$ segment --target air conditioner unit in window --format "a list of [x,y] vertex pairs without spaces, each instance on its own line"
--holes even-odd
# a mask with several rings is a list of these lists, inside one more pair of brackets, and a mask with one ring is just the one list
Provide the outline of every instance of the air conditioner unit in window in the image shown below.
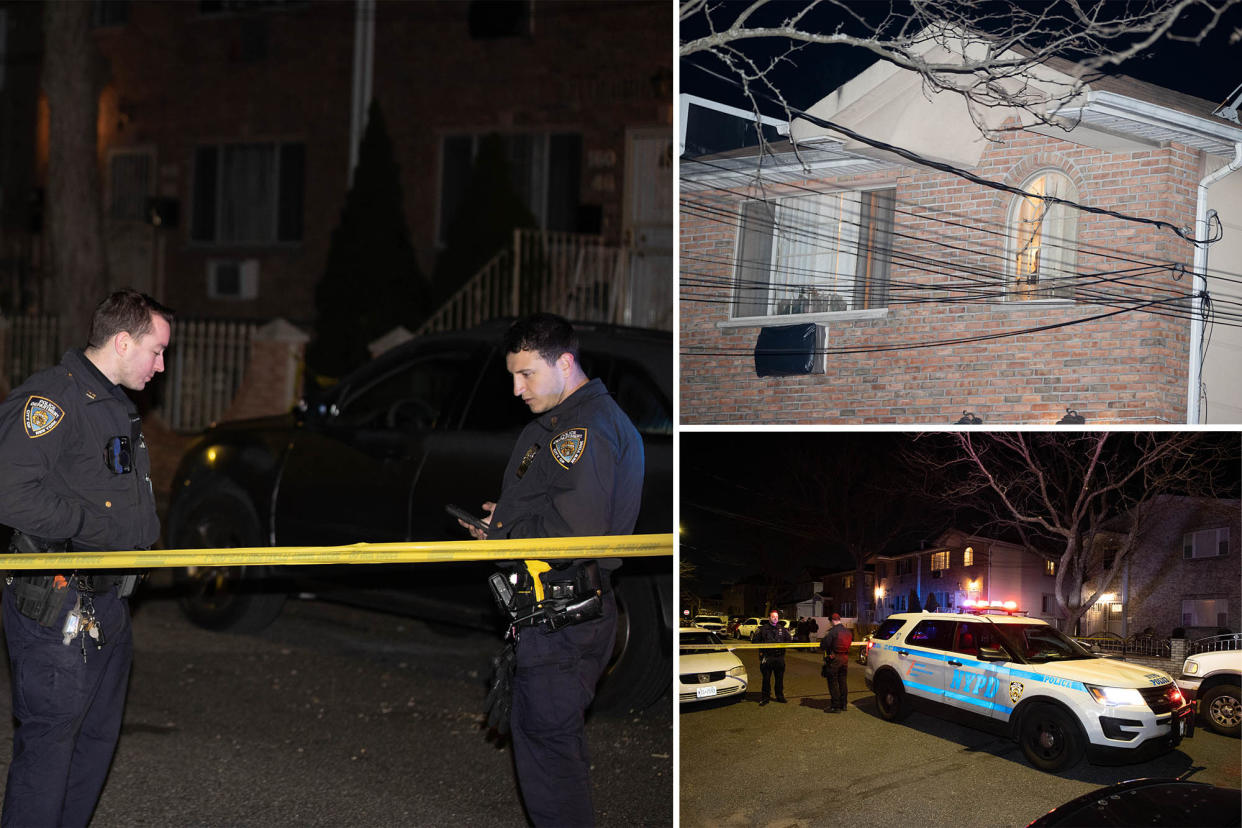
[[826,373],[826,349],[827,325],[813,323],[805,323],[796,325],[764,327],[760,331],[754,351],[755,370],[759,377],[777,376],[789,376]]
[[207,265],[208,298],[219,299],[244,300],[257,298],[259,271],[259,261],[255,259],[233,260],[210,260]]

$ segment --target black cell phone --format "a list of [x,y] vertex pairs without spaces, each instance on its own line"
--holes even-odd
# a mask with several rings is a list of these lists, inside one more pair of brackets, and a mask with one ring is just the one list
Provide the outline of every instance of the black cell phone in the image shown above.
[[453,504],[446,504],[444,510],[454,517],[464,521],[474,527],[485,532],[489,531],[490,527],[479,518],[468,512]]

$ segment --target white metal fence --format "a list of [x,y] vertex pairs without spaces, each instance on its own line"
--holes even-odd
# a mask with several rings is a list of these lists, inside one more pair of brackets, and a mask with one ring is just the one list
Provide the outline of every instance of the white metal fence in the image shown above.
[[[157,411],[171,428],[180,431],[198,431],[219,418],[231,404],[242,381],[250,355],[251,340],[257,327],[257,323],[186,319],[176,320],[173,340],[165,356],[165,375],[159,379]],[[54,316],[15,317],[2,326],[5,375],[11,387],[23,382],[30,374],[57,363],[67,345],[61,341],[58,318]]]
[[437,311],[416,330],[415,334],[467,328],[499,316],[518,316],[537,311],[555,312],[570,319],[651,327],[671,326],[672,283],[669,279],[665,297],[654,297],[650,286],[635,285],[629,248],[606,245],[600,236],[517,229],[512,247],[499,252]]

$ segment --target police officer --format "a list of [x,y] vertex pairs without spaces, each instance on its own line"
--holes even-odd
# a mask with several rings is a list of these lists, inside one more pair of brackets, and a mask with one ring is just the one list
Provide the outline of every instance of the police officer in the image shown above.
[[[499,502],[484,502],[486,532],[462,523],[478,539],[595,536],[632,533],[639,509],[644,466],[642,438],[599,379],[588,379],[579,363],[578,340],[569,322],[558,316],[541,313],[516,321],[508,330],[503,343],[514,392],[538,416],[521,433],[504,474]],[[527,811],[534,825],[594,825],[583,718],[614,645],[616,605],[608,580],[619,559],[533,565],[512,573],[511,580],[519,590],[525,579],[538,579],[545,602],[527,603],[515,612],[516,669],[513,675],[511,727],[516,775]]]
[[848,693],[846,680],[852,636],[850,630],[843,625],[839,613],[833,613],[830,618],[831,627],[819,644],[824,653],[825,663],[824,673],[827,680],[831,703],[829,713],[842,713],[847,709]]
[[[121,389],[141,390],[161,370],[171,331],[172,311],[142,293],[124,289],[109,296],[95,309],[86,348],[67,351],[59,365],[35,374],[0,403],[0,521],[14,529],[12,552],[51,552],[137,549],[152,546],[159,533],[148,458],[136,407]],[[85,826],[89,821],[103,787],[119,735],[132,656],[132,636],[126,599],[138,576],[123,572],[65,570],[49,572],[16,571],[5,583],[2,611],[12,673],[13,746],[0,822],[5,826]]]
[[[784,647],[759,650],[762,683],[760,706],[767,705],[771,699],[772,679],[775,678],[775,700],[779,703],[787,703],[783,691],[783,678],[786,666]],[[790,643],[792,639],[788,629],[779,624],[779,611],[771,610],[767,624],[761,624],[754,635],[754,641],[761,643]]]

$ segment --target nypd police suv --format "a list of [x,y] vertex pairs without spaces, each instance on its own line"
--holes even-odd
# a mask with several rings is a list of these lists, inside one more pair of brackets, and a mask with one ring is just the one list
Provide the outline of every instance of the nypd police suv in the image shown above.
[[1139,762],[1170,750],[1193,733],[1193,705],[1187,702],[1172,679],[1160,670],[1100,657],[1041,620],[1005,613],[999,606],[996,613],[896,613],[881,623],[869,645],[865,671],[866,686],[875,693],[879,714],[890,722],[906,717],[914,703],[927,711],[1015,739],[1032,765],[1049,773],[1071,767],[1085,756],[1097,763]]

